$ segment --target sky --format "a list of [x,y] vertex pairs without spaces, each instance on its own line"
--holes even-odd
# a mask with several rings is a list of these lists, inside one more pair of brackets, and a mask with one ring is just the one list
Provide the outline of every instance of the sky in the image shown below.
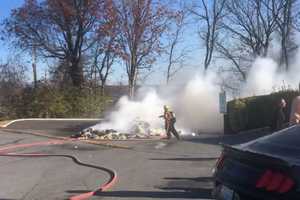
[[[185,67],[183,71],[188,73],[192,73],[197,69],[201,68],[202,64],[201,56],[202,54],[201,42],[197,36],[197,27],[195,24],[191,24],[186,27],[183,42],[178,48],[188,48],[190,51],[190,53],[185,63],[186,63]],[[151,74],[146,80],[146,84],[151,84],[164,83],[165,81],[164,73],[161,73],[161,69],[166,72],[167,63],[161,57],[158,62],[154,66]],[[10,15],[12,9],[19,7],[24,3],[24,0],[0,0],[0,20],[1,22]],[[124,66],[118,64],[115,68],[111,77],[109,81],[111,84],[124,83],[127,81]],[[0,41],[0,62],[4,62],[8,59],[8,55],[17,50],[11,47],[10,47],[7,41]],[[38,64],[38,79],[44,76],[47,69],[47,64],[44,60],[40,60]],[[24,55],[22,60],[30,67],[31,57]],[[30,70],[28,74],[30,80],[32,80]]]
[[[13,9],[22,5],[24,1],[22,0],[0,0],[0,18],[1,22],[7,17],[10,15],[12,9]],[[8,53],[8,47],[5,43],[5,41],[1,41],[0,44],[1,44],[0,49],[0,55],[2,61],[7,55]]]

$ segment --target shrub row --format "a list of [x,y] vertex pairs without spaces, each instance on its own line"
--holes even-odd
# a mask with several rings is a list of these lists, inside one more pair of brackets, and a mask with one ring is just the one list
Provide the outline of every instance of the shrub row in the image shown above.
[[106,96],[102,96],[99,91],[95,91],[87,89],[65,88],[66,89],[59,88],[55,88],[48,86],[44,85],[37,88],[27,87],[21,90],[17,95],[15,94],[7,97],[1,100],[0,105],[0,120],[20,118],[34,118],[38,117],[61,118],[76,117],[80,118],[89,117],[100,117],[105,108],[111,103],[110,97]]
[[285,90],[287,91],[282,91],[274,93],[268,94],[270,95],[257,96],[233,100],[227,103],[227,113],[224,117],[224,132],[228,134],[231,133],[237,133],[241,131],[249,130],[259,128],[267,127],[271,127],[273,122],[275,112],[279,102],[281,98],[285,99],[287,103],[286,116],[288,122],[292,102],[295,97],[299,95],[299,91],[289,90]]

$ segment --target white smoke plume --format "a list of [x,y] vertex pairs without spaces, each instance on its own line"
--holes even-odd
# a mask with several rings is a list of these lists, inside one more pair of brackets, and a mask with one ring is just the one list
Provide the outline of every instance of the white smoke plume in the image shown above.
[[92,128],[97,129],[103,130],[108,129],[114,129],[120,132],[127,132],[131,127],[135,120],[142,120],[150,123],[152,127],[160,127],[160,122],[159,115],[161,115],[161,109],[165,102],[158,96],[157,92],[153,89],[145,94],[143,98],[137,101],[133,101],[129,100],[127,96],[122,97],[117,103],[116,110],[110,113],[106,122],[101,123]]
[[222,116],[218,110],[218,98],[219,88],[215,83],[216,77],[212,73],[205,76],[197,75],[194,77],[184,85],[175,85],[163,87],[158,90],[156,89],[151,89],[146,92],[144,90],[138,94],[140,100],[132,101],[126,97],[122,97],[118,102],[116,110],[109,114],[107,122],[101,123],[92,128],[97,129],[114,129],[121,132],[127,132],[130,128],[135,120],[142,120],[148,122],[154,128],[162,128],[164,124],[163,120],[159,116],[163,114],[163,105],[169,105],[176,114],[177,122],[177,127],[183,131],[190,131],[195,129],[207,132],[217,132],[222,130]]
[[300,52],[298,52],[296,58],[291,65],[287,71],[282,69],[282,67],[277,64],[273,59],[269,58],[257,58],[252,67],[249,73],[247,81],[245,85],[242,90],[242,96],[248,96],[268,94],[272,92],[278,91],[284,89],[299,89],[300,77],[299,75],[300,71]]
[[[107,122],[96,125],[93,129],[113,129],[124,132],[128,131],[133,121],[139,119],[149,122],[153,128],[162,128],[164,124],[162,119],[157,117],[163,113],[163,105],[170,105],[173,110],[176,114],[177,122],[176,124],[179,129],[187,131],[198,130],[202,132],[222,132],[223,128],[223,118],[219,111],[219,99],[218,95],[220,91],[219,78],[213,73],[207,73],[205,76],[198,73],[183,85],[178,85],[174,84],[170,86],[166,86],[159,89],[156,88],[144,90],[138,94],[138,100],[132,101],[126,97],[122,97],[118,102],[116,111],[112,112],[107,118]],[[257,95],[268,94],[277,90],[280,90],[282,86],[297,89],[299,85],[300,77],[300,51],[292,63],[290,70],[282,72],[276,62],[270,58],[257,58],[250,70],[248,76],[246,83],[242,85],[240,93],[242,97]]]
[[269,58],[257,58],[250,70],[248,75],[247,82],[242,89],[242,93],[241,91],[242,96],[247,96],[260,95],[265,94],[271,92],[274,87],[275,87],[277,80],[280,77],[277,77],[277,71],[278,67],[276,62]]
[[178,123],[179,127],[187,129],[195,129],[202,132],[218,132],[222,130],[223,125],[222,114],[219,113],[219,105],[218,96],[220,91],[220,87],[217,83],[217,77],[212,73],[208,73],[206,76],[202,75],[197,75],[187,83],[183,90],[175,96],[172,102],[172,105],[174,108],[175,113],[177,113]]

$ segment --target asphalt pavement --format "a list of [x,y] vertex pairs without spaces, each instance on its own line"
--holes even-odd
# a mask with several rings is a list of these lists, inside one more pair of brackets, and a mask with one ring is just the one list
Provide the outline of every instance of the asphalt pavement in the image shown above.
[[[219,142],[235,144],[248,141],[261,135],[255,134],[244,136],[237,136],[223,137],[217,134],[212,135],[206,134],[195,137],[188,137],[181,141],[173,140],[167,141],[163,140],[153,141],[123,141],[121,145],[132,147],[128,149],[114,148],[106,146],[87,144],[88,143],[70,141],[61,145],[25,148],[18,149],[17,153],[32,152],[55,154],[65,154],[74,155],[82,161],[91,164],[104,166],[115,170],[118,174],[117,183],[109,191],[98,193],[91,199],[111,200],[115,199],[128,200],[137,199],[141,200],[156,199],[166,199],[170,200],[185,199],[211,199],[212,179],[212,169],[221,149]],[[48,157],[44,158],[24,158],[0,157],[0,200],[14,200],[67,199],[71,196],[89,191],[94,189],[106,181],[109,177],[105,172],[77,165],[67,158]],[[9,127],[19,131],[15,133],[0,129],[0,148],[4,146],[50,140],[50,139],[28,134],[22,134],[22,130],[33,131],[31,121]],[[47,123],[35,124],[36,129],[56,135],[63,134],[64,126],[60,124],[51,126]],[[85,122],[74,127],[85,127]],[[71,133],[73,130],[68,129]],[[68,124],[64,124],[69,128]]]

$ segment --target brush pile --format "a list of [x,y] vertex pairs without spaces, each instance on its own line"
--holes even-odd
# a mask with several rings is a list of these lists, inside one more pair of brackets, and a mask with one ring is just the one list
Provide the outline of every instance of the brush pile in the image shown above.
[[155,129],[151,128],[150,124],[144,121],[138,120],[133,123],[133,124],[129,131],[125,133],[112,129],[101,130],[90,128],[86,129],[82,131],[78,134],[73,135],[70,137],[85,140],[90,139],[99,140],[120,140],[141,139],[146,139],[161,138],[165,136],[165,130],[161,128],[162,129]]

